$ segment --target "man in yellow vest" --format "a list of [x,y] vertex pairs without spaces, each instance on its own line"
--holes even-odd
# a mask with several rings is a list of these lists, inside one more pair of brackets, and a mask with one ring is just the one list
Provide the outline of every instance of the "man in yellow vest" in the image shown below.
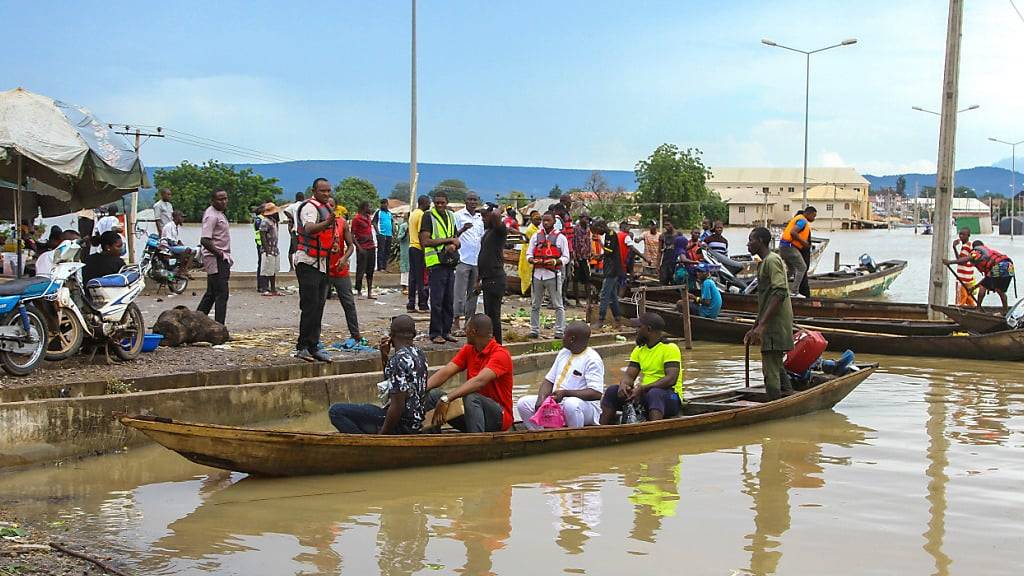
[[433,343],[442,344],[457,341],[451,334],[454,317],[454,291],[455,269],[460,260],[459,252],[460,242],[453,212],[447,208],[448,200],[447,192],[437,190],[434,194],[434,207],[424,214],[420,227],[419,238],[424,254],[424,260],[428,275],[430,306],[430,320],[429,335]]
[[[799,292],[808,270],[810,251],[811,223],[815,220],[817,211],[813,206],[807,206],[803,211],[798,211],[785,227],[779,243],[779,253],[793,277],[790,282],[790,293],[794,295]],[[810,296],[808,291],[804,296]]]

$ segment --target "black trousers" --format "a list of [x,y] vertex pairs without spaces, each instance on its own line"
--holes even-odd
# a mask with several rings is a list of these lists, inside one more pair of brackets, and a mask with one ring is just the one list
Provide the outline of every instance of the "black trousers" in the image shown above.
[[501,304],[506,288],[506,276],[502,276],[494,278],[486,278],[481,280],[481,288],[483,297],[484,313],[491,319],[493,332],[493,336],[498,343],[502,344]]
[[296,346],[296,350],[316,351],[320,339],[323,313],[330,285],[328,276],[316,268],[304,263],[298,263],[295,270],[298,282],[300,311],[299,332]]
[[269,291],[269,278],[261,275],[263,255],[262,247],[258,245],[256,246],[257,254],[257,265],[256,269],[257,281],[257,291],[260,292]]
[[802,257],[807,267],[807,272],[804,276],[800,285],[798,292],[808,299],[811,295],[808,278],[810,274],[811,247],[809,246],[800,251]]
[[217,259],[218,273],[207,275],[207,288],[197,308],[199,312],[208,315],[212,308],[215,312],[214,317],[218,323],[225,324],[227,304],[229,296],[230,265],[226,259]]
[[409,246],[409,269],[408,292],[409,297],[407,305],[407,310],[414,310],[417,306],[417,300],[419,309],[425,311],[428,306],[428,291],[425,279],[425,267],[424,252],[420,249]]
[[352,289],[351,279],[348,275],[344,277],[330,277],[329,281],[337,293],[346,318],[346,323],[351,337],[358,340],[361,335],[358,321],[356,305]]
[[387,265],[390,258],[392,237],[380,235],[376,236],[377,240],[376,269],[382,271],[386,270]]
[[440,264],[432,267],[428,271],[429,279],[430,313],[429,336],[433,338],[439,336],[446,337],[450,335],[454,317],[454,268]]
[[588,295],[590,291],[591,274],[589,261],[585,260],[576,260],[573,269],[573,294],[578,303],[581,293],[579,288],[582,283],[584,296]]
[[357,267],[355,283],[355,292],[360,293],[362,288],[363,278],[365,275],[368,293],[372,288],[372,283],[375,266],[375,260],[376,254],[372,249],[368,250],[357,248]]
[[[449,423],[455,428],[461,431],[470,433],[495,432],[502,430],[503,411],[501,405],[490,398],[478,393],[470,393],[462,398],[464,409],[464,416],[453,418]],[[428,411],[433,409],[445,391],[439,388],[435,388],[429,392],[424,406]]]

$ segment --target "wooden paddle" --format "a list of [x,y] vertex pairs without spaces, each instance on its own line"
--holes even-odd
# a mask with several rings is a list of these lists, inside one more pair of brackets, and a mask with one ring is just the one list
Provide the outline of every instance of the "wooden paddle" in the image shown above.
[[972,287],[968,286],[957,274],[950,264],[946,264],[947,269],[952,273],[954,277],[973,299],[973,294],[977,287],[978,286]]
[[748,388],[750,387],[750,345],[748,341],[745,345],[745,387]]

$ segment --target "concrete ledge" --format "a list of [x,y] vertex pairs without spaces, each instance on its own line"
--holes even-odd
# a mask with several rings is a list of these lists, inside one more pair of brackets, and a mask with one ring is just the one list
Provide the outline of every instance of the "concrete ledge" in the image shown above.
[[[365,372],[314,376],[271,382],[231,384],[220,381],[193,387],[162,389],[116,395],[102,395],[22,401],[0,404],[0,469],[57,461],[65,458],[98,454],[149,442],[144,435],[125,429],[111,416],[116,413],[153,414],[183,420],[230,425],[244,425],[324,411],[333,402],[372,402],[376,400],[376,383],[382,378],[377,368]],[[519,354],[513,358],[514,372],[519,374],[546,368],[558,351]],[[603,356],[626,352],[634,346],[631,341],[595,346]],[[449,359],[454,350],[438,350],[437,354],[447,353]],[[444,362],[430,362],[436,367]]]

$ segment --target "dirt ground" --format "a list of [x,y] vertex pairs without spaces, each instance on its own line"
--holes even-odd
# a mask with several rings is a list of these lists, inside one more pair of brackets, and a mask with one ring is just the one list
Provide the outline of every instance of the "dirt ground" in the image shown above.
[[49,542],[57,542],[73,550],[86,553],[103,561],[116,568],[118,562],[101,551],[87,550],[80,543],[71,541],[67,532],[60,525],[37,526],[13,517],[3,510],[3,503],[0,501],[0,575],[44,575],[49,576],[110,574],[94,564],[49,547]]
[[[0,389],[45,384],[104,380],[112,382],[136,377],[248,366],[263,366],[297,362],[291,355],[294,349],[299,313],[297,286],[283,284],[278,287],[286,295],[270,297],[257,294],[254,288],[233,289],[228,303],[227,324],[233,340],[221,346],[188,346],[177,348],[161,347],[152,353],[143,353],[136,361],[124,363],[112,360],[109,364],[104,354],[100,353],[91,358],[85,354],[60,362],[45,362],[30,376],[14,377],[0,372]],[[391,317],[405,313],[406,296],[397,288],[376,288],[377,300],[357,299],[358,318],[362,336],[374,347],[386,333]],[[179,305],[195,309],[202,295],[204,284],[197,282],[196,288],[177,296],[165,294],[141,296],[137,301],[149,326],[153,324],[161,312]],[[506,342],[524,341],[529,330],[529,299],[510,295],[503,302],[504,333]],[[322,341],[326,346],[343,343],[349,336],[340,302],[335,295],[324,310]],[[425,338],[430,318],[426,312],[413,315],[422,336],[418,343],[425,349],[441,348]],[[542,317],[549,327],[542,331],[542,336],[552,336],[553,311],[545,309]],[[585,318],[585,308],[569,307],[566,311],[567,320]],[[359,353],[344,351],[332,352],[338,358]]]

